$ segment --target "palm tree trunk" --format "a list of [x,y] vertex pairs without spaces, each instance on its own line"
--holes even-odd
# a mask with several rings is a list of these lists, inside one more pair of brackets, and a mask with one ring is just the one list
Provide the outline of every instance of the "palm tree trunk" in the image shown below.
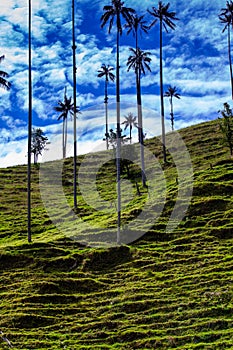
[[74,194],[73,192],[74,200],[74,207],[76,210],[77,206],[77,161],[76,163],[77,155],[77,142],[76,113],[76,109],[77,105],[76,100],[76,54],[75,33],[75,4],[74,0],[72,0],[72,38],[73,44],[72,42],[73,58],[73,90],[74,110],[74,114],[73,129],[74,137],[73,135],[74,141],[74,158],[73,163],[74,161],[74,186],[73,184],[74,190]]
[[38,160],[38,155],[35,151],[34,156],[34,164],[37,164]]
[[[120,239],[121,219],[121,194],[120,173],[120,167],[121,147],[120,138],[121,134],[120,121],[120,74],[119,69],[120,71],[119,60],[119,29],[118,27],[117,34],[117,50],[116,71],[116,92],[117,124],[117,139],[116,156],[117,178],[117,209],[118,213],[117,220],[117,244],[120,244]],[[117,23],[120,23],[119,18],[120,14],[118,12],[117,17]]]
[[174,131],[174,120],[173,105],[173,100],[171,95],[170,101],[171,109],[171,114],[170,112],[171,117],[171,121],[172,131]]
[[[141,96],[141,71],[137,64],[136,69],[136,77],[137,95],[137,99],[138,119],[138,135],[140,146],[141,167],[142,173],[142,182],[144,188],[146,186],[145,169],[144,154],[143,135],[143,128],[142,115]],[[136,56],[138,53],[138,33],[137,29],[135,34],[136,44]]]
[[67,122],[68,116],[66,116],[65,121],[65,133],[64,148],[64,158],[66,158],[66,154],[67,142]]
[[163,39],[162,32],[162,19],[160,19],[160,91],[161,109],[161,115],[162,133],[162,137],[163,151],[163,155],[164,163],[166,163],[166,148],[165,131],[165,127],[164,106],[163,87],[163,75],[162,52]]
[[136,48],[136,52],[137,52],[138,46],[138,32],[136,28],[135,35]]
[[65,118],[63,118],[63,125],[62,140],[62,150],[63,160],[65,157]]
[[139,67],[137,67],[136,72],[136,77],[137,83],[136,81],[137,87],[137,98],[138,118],[138,128],[139,138],[140,148],[141,164],[142,182],[144,188],[146,185],[145,171],[144,152],[144,148],[143,131],[142,114],[141,95],[141,72]]
[[228,25],[228,52],[229,58],[230,74],[231,83],[232,97],[232,101],[233,99],[233,77],[232,66],[231,51],[231,44],[230,29],[230,25]]
[[28,85],[29,91],[29,97],[28,95],[29,100],[28,125],[28,158],[27,177],[27,198],[28,220],[27,224],[28,228],[28,241],[30,244],[31,240],[31,150],[32,128],[32,84],[31,63],[31,0],[29,0],[29,4],[28,31],[28,38],[29,64],[29,82],[28,80],[29,86]]
[[106,142],[106,147],[107,151],[109,149],[108,134],[108,96],[107,87],[108,83],[106,78],[105,85],[105,120],[106,126],[105,130]]

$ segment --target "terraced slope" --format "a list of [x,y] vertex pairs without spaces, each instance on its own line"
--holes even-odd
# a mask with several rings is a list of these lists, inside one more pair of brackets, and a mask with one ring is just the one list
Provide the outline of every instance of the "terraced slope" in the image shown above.
[[[0,170],[1,205],[0,218],[0,270],[1,274],[0,295],[0,328],[8,337],[16,349],[76,349],[217,349],[233,349],[233,326],[233,270],[233,162],[228,155],[228,151],[219,144],[220,136],[216,121],[185,129],[180,132],[191,154],[194,170],[194,187],[192,200],[186,215],[174,232],[165,234],[165,228],[177,195],[177,174],[171,158],[165,169],[166,177],[166,203],[160,217],[144,236],[129,245],[118,246],[104,249],[89,247],[65,237],[52,223],[43,206],[39,192],[37,167],[33,168],[32,215],[33,244],[26,244],[26,167],[22,166]],[[102,196],[114,201],[115,192],[109,183],[114,183],[113,166],[110,161],[104,171],[100,172],[97,181]],[[124,213],[124,220],[131,220],[140,210],[148,193],[139,186],[141,196],[136,196]],[[89,222],[100,223],[99,212],[94,210],[84,201],[79,193],[79,214]],[[63,172],[64,191],[71,203],[72,160],[67,160]],[[161,157],[159,141],[149,140],[147,145],[156,156]],[[132,169],[130,174],[137,194],[138,169]],[[114,228],[115,221],[104,215],[101,224]],[[8,345],[0,340],[0,346],[6,350]]]

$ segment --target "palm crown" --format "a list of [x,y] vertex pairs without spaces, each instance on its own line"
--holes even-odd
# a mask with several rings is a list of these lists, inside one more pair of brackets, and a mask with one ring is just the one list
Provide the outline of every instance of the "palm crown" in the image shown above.
[[129,112],[127,116],[125,116],[125,120],[126,119],[124,122],[121,123],[125,125],[124,131],[126,128],[127,130],[128,125],[132,130],[133,125],[134,127],[138,127],[136,126],[138,125],[136,121],[137,117],[132,114],[134,113]]
[[166,5],[161,2],[163,1],[159,1],[158,5],[158,9],[154,7],[152,7],[152,11],[148,10],[149,13],[154,17],[155,17],[154,21],[151,23],[150,27],[151,27],[159,20],[161,21],[164,28],[166,32],[168,32],[168,28],[175,29],[176,25],[173,21],[179,19],[175,17],[176,13],[174,12],[169,12],[170,3],[166,4]]
[[136,121],[137,117],[132,114],[134,113],[129,112],[127,116],[125,116],[125,120],[126,119],[123,123],[122,121],[122,125],[125,125],[124,131],[125,130],[129,127],[130,136],[129,137],[130,142],[131,142],[132,136],[132,128],[134,127],[138,127],[138,123]]
[[226,8],[222,8],[220,13],[219,18],[221,22],[222,23],[226,25],[222,31],[223,33],[227,28],[227,27],[231,25],[233,29],[233,2],[231,1],[227,1],[226,6]]
[[138,30],[142,35],[142,32],[147,33],[149,28],[148,27],[145,20],[142,19],[144,19],[144,15],[138,16],[136,13],[134,16],[133,14],[129,22],[125,24],[125,28],[128,29],[127,34],[129,34],[132,32],[134,37],[136,38],[136,49],[138,45]]
[[66,153],[67,135],[67,123],[68,115],[69,113],[72,117],[74,114],[75,113],[80,113],[79,107],[74,108],[74,103],[72,103],[72,97],[68,98],[66,95],[66,90],[65,88],[64,101],[65,102],[59,101],[58,102],[58,106],[54,107],[54,109],[55,111],[60,113],[58,120],[62,119],[63,123],[63,137],[62,141],[63,157],[64,158],[66,157]]
[[165,92],[164,96],[167,97],[175,97],[179,99],[180,99],[180,95],[181,94],[177,93],[177,89],[176,86],[172,87],[173,86],[169,86],[167,91]]
[[[58,118],[58,120],[63,119],[67,119],[69,112],[72,117],[74,114],[74,103],[70,102],[72,101],[72,97],[68,98],[65,93],[64,100],[64,102],[60,101],[58,101],[58,106],[54,107],[54,110],[61,113]],[[76,107],[76,113],[79,113],[79,107]]]
[[119,32],[120,36],[122,33],[122,27],[120,13],[122,16],[126,21],[126,22],[130,22],[131,20],[131,14],[135,14],[135,10],[131,8],[125,7],[124,6],[124,2],[123,2],[119,0],[112,0],[112,5],[107,5],[102,9],[106,12],[101,16],[101,28],[103,28],[109,20],[109,27],[108,32],[110,33],[114,22],[114,18],[117,17],[116,22],[117,20],[117,28]]
[[224,27],[222,31],[224,33],[227,28],[228,44],[228,52],[229,60],[230,76],[231,86],[232,100],[233,98],[233,72],[232,67],[231,48],[231,40],[230,25],[233,29],[233,2],[231,1],[227,1],[226,6],[226,8],[222,8],[220,13],[219,18],[222,24],[224,24]]
[[130,55],[127,62],[128,70],[133,69],[134,69],[136,74],[137,70],[145,75],[145,68],[150,71],[151,71],[149,64],[150,64],[152,58],[148,57],[151,53],[150,52],[146,52],[138,48],[136,50],[132,48],[128,49],[131,51],[132,55]]
[[104,76],[106,81],[108,82],[109,80],[114,81],[115,77],[115,75],[111,72],[115,69],[114,68],[109,66],[109,65],[102,64],[100,71],[99,69],[98,72],[99,73],[98,76],[99,78]]

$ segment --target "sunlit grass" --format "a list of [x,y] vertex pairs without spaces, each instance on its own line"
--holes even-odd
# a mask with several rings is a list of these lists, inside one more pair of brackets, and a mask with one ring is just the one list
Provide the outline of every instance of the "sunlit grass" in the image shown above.
[[[78,220],[65,223],[66,234],[56,226],[44,207],[39,190],[39,168],[33,166],[32,203],[32,244],[27,244],[27,166],[0,169],[0,270],[1,274],[0,295],[0,328],[8,337],[16,349],[75,349],[217,349],[231,349],[233,336],[232,320],[233,306],[232,300],[233,254],[232,244],[233,216],[233,162],[229,155],[229,150],[218,143],[221,137],[216,120],[181,130],[180,133],[190,153],[194,170],[193,196],[187,212],[174,232],[166,233],[166,226],[176,201],[178,190],[177,173],[172,156],[168,153],[168,164],[164,167],[162,163],[161,145],[158,139],[147,140],[146,145],[157,158],[160,167],[164,169],[165,188],[162,184],[162,177],[155,188],[151,182],[148,188],[142,188],[139,168],[133,165],[122,174],[122,223],[123,227],[135,222],[135,232],[143,229],[147,233],[134,242],[127,245],[111,247],[98,247],[100,237],[108,232],[115,241],[117,227],[115,167],[113,160],[99,168],[96,183],[97,193],[92,199],[91,192],[83,194],[78,186]],[[68,207],[73,210],[73,171],[72,158],[64,161],[63,176],[63,187]],[[150,199],[153,203],[144,219],[134,221]],[[89,165],[89,176],[97,163],[104,159],[105,152],[100,152]],[[67,213],[65,209],[60,212],[55,210],[54,218],[65,220]],[[83,244],[91,236],[97,247],[90,247]],[[101,211],[97,206],[99,197],[106,207]],[[7,350],[7,345],[0,341],[0,347]],[[72,233],[78,240],[71,239]],[[166,201],[161,200],[161,193]]]

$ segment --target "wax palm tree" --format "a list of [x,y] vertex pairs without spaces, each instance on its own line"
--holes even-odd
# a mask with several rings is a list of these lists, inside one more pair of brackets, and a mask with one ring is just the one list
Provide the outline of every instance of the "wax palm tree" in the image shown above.
[[127,34],[128,34],[132,32],[135,38],[136,46],[135,44],[136,50],[138,47],[138,34],[141,33],[141,35],[144,31],[144,33],[148,33],[148,25],[147,27],[146,22],[144,19],[144,15],[139,16],[136,14],[134,15],[133,15],[131,20],[124,27],[128,29]]
[[[63,120],[63,135],[62,148],[63,158],[66,158],[67,135],[67,127],[68,115],[70,114],[71,118],[74,114],[74,105],[72,102],[72,97],[68,98],[66,94],[66,90],[65,88],[64,98],[64,102],[60,101],[58,101],[58,106],[54,107],[54,109],[55,111],[60,113],[58,120]],[[80,113],[79,108],[80,107],[76,107],[76,113]]]
[[[132,16],[132,20],[127,24],[126,23],[125,27],[128,28],[127,34],[132,33],[135,38],[135,54],[139,53],[138,48],[138,36],[139,32],[142,36],[142,33],[148,33],[148,25],[147,27],[146,22],[144,19],[144,15],[139,16],[136,14]],[[141,159],[142,179],[143,185],[145,185],[145,174],[144,157],[143,138],[142,121],[142,117],[141,102],[139,105],[139,100],[137,96],[137,100],[138,106],[137,104],[138,112],[138,122],[139,126],[138,129],[139,137],[139,141],[141,144],[140,151],[141,155]],[[135,65],[134,69],[135,68],[137,92],[138,92],[138,86],[140,84],[139,69],[138,65]]]
[[136,49],[130,48],[132,55],[130,56],[129,57],[127,62],[128,70],[132,69],[135,71],[136,77],[137,98],[138,118],[138,126],[139,138],[141,158],[142,176],[143,187],[144,186],[146,186],[145,171],[144,159],[143,134],[142,108],[141,97],[141,76],[146,74],[146,70],[151,71],[149,64],[150,64],[151,60],[152,59],[148,56],[152,53],[143,51],[139,48]]
[[[8,78],[9,74],[5,72],[0,70],[0,87],[4,88],[2,89],[10,90],[11,84],[10,82],[5,79]],[[3,55],[1,56],[0,57],[0,64],[5,58],[5,56]]]
[[107,66],[104,64],[103,63],[100,70],[98,70],[98,77],[100,78],[104,77],[105,79],[105,97],[104,101],[105,105],[105,118],[106,128],[105,132],[106,140],[106,145],[107,151],[109,148],[109,144],[108,140],[109,136],[108,129],[108,86],[109,80],[113,82],[114,82],[115,78],[115,75],[111,72],[115,69],[113,67]]
[[118,136],[117,149],[117,155],[116,159],[117,167],[117,192],[118,202],[117,206],[118,212],[118,219],[117,224],[118,228],[117,235],[117,243],[120,244],[120,237],[121,215],[121,198],[120,175],[120,73],[120,66],[119,51],[120,37],[122,34],[122,17],[126,22],[130,22],[133,14],[135,13],[135,10],[124,6],[124,2],[120,0],[112,0],[112,5],[108,5],[104,6],[103,10],[105,11],[101,18],[101,29],[109,22],[109,26],[108,31],[110,33],[112,29],[114,23],[114,19],[116,19],[117,32],[116,45],[116,96],[117,118],[117,132]]
[[33,99],[32,92],[32,39],[31,41],[32,33],[32,24],[31,26],[32,18],[32,5],[31,0],[28,0],[28,151],[27,174],[27,222],[28,234],[27,234],[29,244],[31,241],[31,153],[32,131],[32,97]]
[[121,123],[123,124],[121,125],[125,125],[124,131],[125,130],[129,127],[129,131],[130,137],[129,135],[130,142],[131,144],[132,136],[132,128],[134,127],[138,127],[138,123],[136,122],[137,116],[134,116],[133,113],[129,112],[127,116],[123,116],[125,117],[125,121]]
[[163,1],[159,1],[158,6],[158,8],[152,7],[152,10],[148,10],[149,14],[151,14],[154,18],[153,22],[151,23],[150,28],[153,27],[159,20],[160,30],[160,89],[161,111],[161,116],[162,132],[163,154],[164,162],[166,162],[166,149],[165,132],[164,101],[163,96],[164,98],[163,89],[163,63],[162,65],[163,52],[162,47],[163,49],[163,27],[167,33],[169,28],[173,30],[174,30],[176,26],[177,25],[173,22],[179,19],[174,16],[176,16],[176,12],[169,12],[170,3],[166,4],[166,5],[161,2]]
[[224,24],[224,29],[223,27],[222,33],[224,33],[226,29],[227,30],[228,40],[228,55],[229,59],[230,75],[231,86],[232,98],[233,101],[233,77],[232,66],[231,47],[231,36],[230,32],[231,26],[233,29],[233,2],[231,1],[227,1],[226,6],[226,8],[222,8],[220,13],[219,18],[222,24]]
[[180,99],[180,95],[181,94],[177,93],[177,89],[176,86],[172,87],[173,86],[169,86],[167,91],[165,92],[164,97],[168,97],[169,99],[170,105],[171,111],[170,109],[171,122],[172,132],[174,129],[174,120],[173,103],[173,97],[178,98],[176,99]]

